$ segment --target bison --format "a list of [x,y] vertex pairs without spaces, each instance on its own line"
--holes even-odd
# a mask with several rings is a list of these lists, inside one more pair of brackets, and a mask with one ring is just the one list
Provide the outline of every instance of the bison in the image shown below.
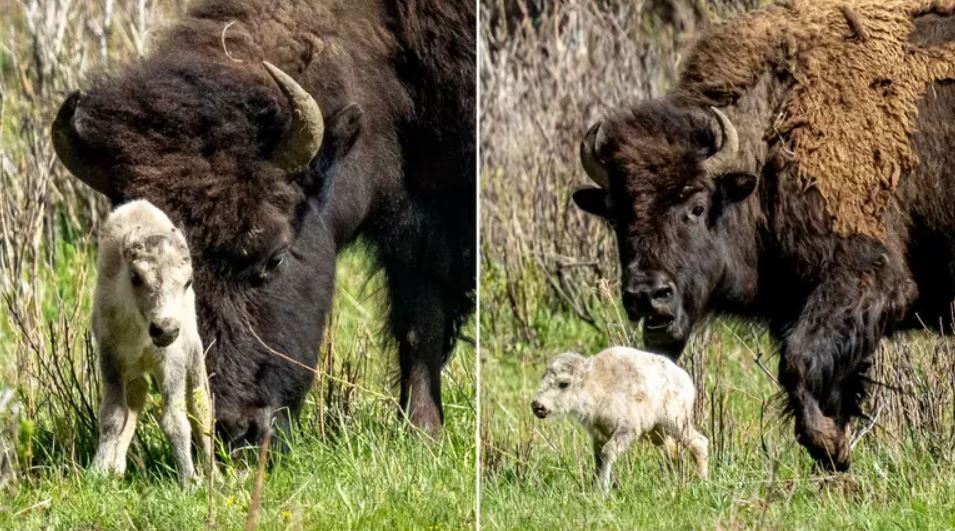
[[144,198],[166,212],[185,234],[192,254],[200,333],[205,344],[218,433],[232,445],[259,442],[271,429],[287,429],[301,407],[311,384],[333,291],[336,254],[358,239],[370,242],[389,283],[390,331],[397,340],[400,372],[400,409],[411,424],[435,436],[443,423],[440,373],[474,304],[476,261],[475,127],[475,8],[472,2],[429,0],[300,0],[287,2],[224,0],[202,0],[163,31],[148,56],[113,73],[96,76],[85,90],[68,95],[51,128],[56,153],[71,173],[116,204]]
[[[664,97],[625,106],[609,113],[587,131],[580,145],[581,164],[598,188],[578,189],[572,197],[578,208],[608,220],[617,237],[623,306],[632,322],[642,321],[645,348],[678,358],[693,328],[705,315],[725,314],[764,321],[780,346],[779,381],[785,392],[787,411],[794,419],[796,438],[823,469],[847,470],[851,461],[846,427],[853,417],[864,416],[861,407],[869,382],[865,375],[880,340],[896,331],[925,325],[936,331],[951,332],[951,307],[955,294],[955,84],[945,80],[933,82],[911,111],[914,133],[897,135],[909,142],[920,164],[902,173],[898,164],[891,184],[876,184],[872,195],[887,194],[887,207],[881,214],[882,234],[835,230],[830,206],[818,187],[796,178],[799,152],[794,156],[787,132],[780,129],[786,101],[807,73],[780,61],[751,76],[739,65],[755,48],[750,41],[726,36],[736,22],[731,20],[700,39],[712,64],[702,66],[692,54],[676,88]],[[924,13],[912,17],[913,31],[905,37],[910,48],[955,41],[955,22],[944,13]],[[851,113],[854,97],[892,104],[894,83],[884,79],[865,86],[866,94],[837,94]],[[749,79],[750,85],[740,90],[699,75],[703,68]],[[867,44],[844,28],[847,49]],[[801,3],[807,9],[840,9],[828,3]],[[866,12],[849,12],[853,17],[866,21]],[[847,154],[859,146],[841,146]],[[792,46],[813,47],[809,41]],[[877,131],[887,137],[896,131]]]

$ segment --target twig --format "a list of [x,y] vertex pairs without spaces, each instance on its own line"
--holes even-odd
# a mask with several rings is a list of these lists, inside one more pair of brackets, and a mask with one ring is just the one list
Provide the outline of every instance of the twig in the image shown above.
[[262,445],[260,446],[258,468],[253,489],[249,512],[247,518],[245,528],[246,531],[254,531],[257,527],[259,515],[261,510],[262,494],[264,483],[265,472],[271,436],[271,430],[266,430]]
[[227,46],[226,39],[226,35],[228,30],[232,25],[236,24],[235,19],[226,24],[223,29],[221,35],[221,40],[222,48],[226,56],[232,61],[238,63],[243,63],[244,61],[240,59],[235,58],[230,52]]
[[848,448],[852,451],[861,439],[876,426],[879,417],[882,409],[881,403],[873,416],[869,418],[867,423],[860,432],[853,437]]
[[847,5],[841,5],[841,11],[848,24],[853,32],[855,37],[861,42],[868,40],[869,35],[856,12]]

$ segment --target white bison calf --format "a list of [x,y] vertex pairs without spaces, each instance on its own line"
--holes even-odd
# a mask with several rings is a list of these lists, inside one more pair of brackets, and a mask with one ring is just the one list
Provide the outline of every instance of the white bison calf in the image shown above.
[[612,463],[639,437],[648,436],[656,445],[665,444],[674,458],[673,439],[689,448],[695,460],[699,476],[707,478],[707,439],[695,429],[692,423],[695,389],[688,374],[666,357],[626,347],[612,347],[590,358],[574,353],[560,354],[550,362],[532,404],[533,414],[542,419],[552,414],[569,415],[576,419],[591,433],[598,481],[605,491],[610,489]]
[[162,392],[163,411],[160,423],[173,448],[181,483],[185,484],[195,477],[190,445],[190,433],[194,436],[203,457],[209,455],[211,443],[207,434],[211,413],[203,350],[197,328],[190,256],[184,237],[162,211],[146,201],[133,201],[119,207],[109,215],[100,233],[97,282],[93,314],[93,331],[99,348],[103,390],[99,421],[100,437],[92,468],[123,474],[126,467],[126,454],[147,394],[146,374],[150,375]]

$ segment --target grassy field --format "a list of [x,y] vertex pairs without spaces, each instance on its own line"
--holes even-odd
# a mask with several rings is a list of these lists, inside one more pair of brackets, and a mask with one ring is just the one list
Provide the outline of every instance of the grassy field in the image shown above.
[[[482,314],[482,524],[487,529],[710,529],[714,528],[797,529],[949,529],[955,527],[955,464],[953,454],[951,375],[933,364],[955,357],[955,351],[936,337],[917,335],[886,344],[876,376],[904,389],[900,392],[880,389],[869,403],[869,411],[880,410],[879,422],[857,444],[851,473],[830,476],[814,473],[808,455],[793,441],[791,421],[781,420],[774,379],[776,360],[771,342],[759,331],[741,323],[715,321],[696,337],[680,362],[693,376],[701,393],[696,414],[701,431],[710,439],[710,480],[703,482],[695,477],[688,454],[681,470],[674,470],[660,451],[648,443],[636,444],[614,469],[619,485],[606,498],[594,482],[589,436],[569,419],[535,419],[529,405],[549,357],[568,350],[592,354],[612,344],[632,344],[640,338],[629,338],[609,294],[593,294],[604,301],[602,326],[595,328],[573,314],[529,299],[528,327],[500,315],[492,320],[486,302]],[[504,290],[493,266],[485,268],[482,286],[485,301]],[[925,419],[935,415],[934,429]]]
[[[332,363],[326,344],[322,372],[303,412],[302,423],[288,453],[276,456],[263,484],[260,521],[263,528],[337,529],[378,527],[397,528],[471,528],[474,520],[475,427],[474,350],[467,342],[460,345],[445,374],[447,425],[442,441],[428,445],[398,422],[393,387],[394,352],[380,340],[382,284],[379,275],[370,279],[364,253],[352,251],[341,259],[331,341],[335,346]],[[0,497],[0,529],[84,528],[190,529],[208,526],[230,529],[242,527],[249,511],[257,466],[256,457],[224,463],[215,480],[192,492],[180,490],[176,481],[172,456],[152,414],[143,421],[131,452],[131,469],[126,479],[101,478],[83,470],[90,457],[92,432],[71,437],[61,432],[68,426],[81,430],[82,426],[49,416],[50,404],[39,405],[37,417],[23,420],[20,454],[31,465],[19,483]],[[0,335],[0,364],[10,367],[10,334]],[[60,290],[88,298],[89,290],[70,285],[71,274],[61,282]],[[158,397],[153,396],[151,410],[156,413]]]
[[898,337],[883,344],[870,377],[881,383],[863,407],[877,422],[854,425],[858,438],[851,473],[832,476],[814,474],[809,457],[794,440],[792,422],[779,415],[776,349],[760,326],[718,319],[699,329],[680,362],[692,375],[699,393],[696,415],[699,428],[710,440],[710,480],[701,483],[690,470],[672,470],[660,451],[648,444],[635,445],[615,469],[619,485],[607,498],[595,485],[589,437],[569,420],[537,420],[529,405],[549,357],[570,349],[592,354],[610,345],[640,345],[618,307],[617,245],[605,224],[574,207],[569,197],[577,187],[591,186],[578,161],[579,139],[598,117],[621,104],[665,94],[679,68],[683,48],[705,24],[766,4],[765,0],[679,0],[537,3],[531,0],[485,1],[491,15],[481,29],[482,156],[481,409],[481,522],[486,529],[814,529],[851,528],[955,529],[955,341],[923,333]]

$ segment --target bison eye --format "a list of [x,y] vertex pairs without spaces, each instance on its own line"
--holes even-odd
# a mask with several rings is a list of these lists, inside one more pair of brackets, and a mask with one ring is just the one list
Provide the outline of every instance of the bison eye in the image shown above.
[[695,206],[694,206],[691,211],[692,216],[697,218],[703,215],[705,209],[703,205],[699,204]]
[[140,287],[144,284],[142,278],[137,272],[133,271],[130,276],[130,280],[131,284],[135,287]]
[[272,271],[281,266],[285,259],[284,253],[277,253],[269,258],[265,265],[265,271],[268,272]]

